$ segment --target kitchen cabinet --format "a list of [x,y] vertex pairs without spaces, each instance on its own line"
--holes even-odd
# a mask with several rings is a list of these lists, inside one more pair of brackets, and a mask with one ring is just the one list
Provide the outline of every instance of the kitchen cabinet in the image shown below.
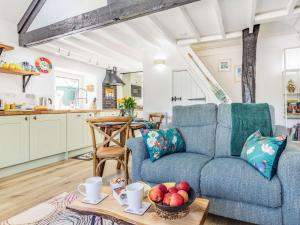
[[[67,114],[67,150],[70,151],[88,147],[92,146],[92,138],[89,125],[87,122],[88,119],[95,117],[95,114],[91,112],[92,113],[73,113]],[[96,140],[98,144],[101,140],[102,136],[100,134],[96,133]]]
[[0,116],[0,156],[1,154],[0,161],[0,168],[2,168],[18,164],[25,162],[29,160],[30,153],[29,148],[29,116],[23,115],[25,116]]
[[85,113],[71,113],[67,114],[67,150],[70,151],[83,148],[87,146],[87,129],[87,121],[86,123],[87,118],[87,114]]
[[30,160],[32,160],[54,155],[65,152],[66,150],[66,114],[44,114],[42,115],[31,115],[30,118]]

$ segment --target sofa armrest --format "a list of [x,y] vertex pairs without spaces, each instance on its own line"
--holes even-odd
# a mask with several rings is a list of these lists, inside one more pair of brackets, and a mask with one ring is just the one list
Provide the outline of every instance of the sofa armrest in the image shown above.
[[282,154],[279,161],[277,174],[281,182],[282,188],[282,196],[283,204],[282,208],[283,222],[284,225],[295,225],[299,224],[300,218],[300,159],[300,147],[299,147],[292,143],[288,143],[287,147]]
[[138,137],[140,138],[132,138],[127,141],[127,146],[132,152],[132,165],[131,169],[132,173],[132,178],[133,182],[140,181],[141,179],[141,169],[142,163],[145,159],[149,158],[148,157],[146,150],[146,146],[145,145],[142,137]]

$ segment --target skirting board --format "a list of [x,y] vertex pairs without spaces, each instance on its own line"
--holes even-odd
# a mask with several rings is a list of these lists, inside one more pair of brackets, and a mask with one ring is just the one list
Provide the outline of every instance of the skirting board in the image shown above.
[[31,161],[21,164],[0,169],[0,178],[1,178],[17,174],[18,173],[33,169],[44,166],[61,161],[66,160],[72,157],[76,156],[92,151],[92,147],[82,148],[84,149],[75,150],[48,157],[32,161]]

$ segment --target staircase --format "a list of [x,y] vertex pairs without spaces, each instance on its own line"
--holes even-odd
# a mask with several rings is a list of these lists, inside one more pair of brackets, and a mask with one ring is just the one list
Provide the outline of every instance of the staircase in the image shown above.
[[176,47],[181,55],[185,61],[187,65],[187,69],[189,73],[193,78],[193,79],[206,95],[206,102],[209,103],[209,102],[218,104],[225,103],[231,103],[232,101],[215,79],[207,68],[202,62],[198,56],[195,53],[190,46],[184,46],[180,47]]

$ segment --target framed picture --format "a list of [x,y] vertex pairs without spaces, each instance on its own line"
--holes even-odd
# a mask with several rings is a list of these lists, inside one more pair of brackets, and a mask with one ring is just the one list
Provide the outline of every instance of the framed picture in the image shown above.
[[222,72],[230,72],[231,70],[231,61],[230,59],[226,59],[224,60],[220,60],[219,63],[219,71]]
[[234,74],[235,82],[241,82],[242,74],[242,66],[240,65],[236,66],[234,68]]

